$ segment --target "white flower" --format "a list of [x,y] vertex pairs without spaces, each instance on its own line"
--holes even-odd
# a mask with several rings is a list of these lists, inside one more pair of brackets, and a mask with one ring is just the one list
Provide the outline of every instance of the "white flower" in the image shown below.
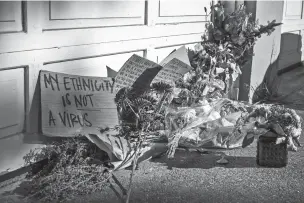
[[300,128],[295,128],[294,126],[290,125],[286,127],[287,134],[292,137],[297,137],[301,135],[301,133],[302,129]]
[[194,47],[195,52],[199,52],[205,48],[200,44],[202,43],[197,43]]
[[225,69],[221,68],[216,68],[216,73],[219,74],[225,72]]
[[188,123],[195,118],[196,118],[196,113],[195,109],[191,109],[187,110],[184,114],[183,117],[186,121]]
[[288,114],[287,112],[283,114],[283,117],[290,117],[291,116],[289,112]]
[[196,73],[191,71],[189,72],[185,74],[184,73],[183,80],[185,82],[190,82],[191,81],[193,77],[195,77],[196,74],[194,74]]

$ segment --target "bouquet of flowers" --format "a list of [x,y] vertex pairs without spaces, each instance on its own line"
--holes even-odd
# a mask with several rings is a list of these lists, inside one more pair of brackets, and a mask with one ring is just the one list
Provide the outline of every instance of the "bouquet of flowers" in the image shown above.
[[253,17],[251,13],[247,13],[246,8],[243,4],[234,12],[230,14],[225,14],[223,4],[219,3],[210,8],[214,10],[214,22],[210,22],[206,23],[205,33],[202,37],[202,42],[197,44],[195,47],[194,54],[191,64],[194,69],[187,73],[184,77],[177,81],[176,86],[179,88],[185,88],[191,91],[193,97],[198,98],[206,97],[213,99],[220,98],[227,94],[236,78],[242,73],[242,66],[248,61],[250,56],[253,55],[253,47],[255,44],[256,40],[264,34],[270,35],[275,29],[275,27],[281,25],[274,20],[266,25],[260,25]]
[[264,104],[258,105],[253,105],[222,98],[214,102],[202,104],[194,107],[186,107],[177,109],[168,109],[166,116],[166,125],[169,131],[169,149],[168,153],[169,157],[173,157],[176,148],[179,146],[194,148],[215,148],[230,149],[240,147],[245,147],[249,145],[259,136],[264,134],[269,131],[274,132],[277,136],[277,145],[286,141],[288,148],[292,151],[298,151],[294,143],[300,146],[299,138],[302,131],[300,118],[294,110],[277,105]]
[[260,105],[256,105],[254,110],[247,116],[246,120],[249,121],[253,119],[257,121],[256,127],[268,129],[275,132],[278,135],[277,140],[277,144],[284,142],[287,142],[289,149],[293,151],[297,151],[297,147],[295,146],[294,142],[299,146],[301,146],[299,140],[302,130],[301,119],[293,109],[285,108],[284,106],[267,104],[262,104]]

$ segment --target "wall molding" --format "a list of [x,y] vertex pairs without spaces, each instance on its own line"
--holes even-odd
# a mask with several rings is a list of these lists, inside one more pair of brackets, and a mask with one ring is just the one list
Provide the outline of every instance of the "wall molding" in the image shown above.
[[[13,10],[9,13],[12,13],[13,15],[13,19],[7,19],[1,20],[0,18],[0,35],[5,34],[12,33],[16,33],[25,32],[24,22],[26,21],[25,15],[26,6],[26,2],[22,1],[18,1],[20,2],[0,2],[1,3],[10,3],[14,4],[12,6]],[[5,5],[1,5],[4,6],[5,9]]]
[[[33,50],[61,47],[85,45],[101,43],[105,43],[121,41],[140,40],[152,39],[156,38],[181,36],[197,34],[202,34],[206,25],[203,21],[198,23],[189,23],[173,25],[155,25],[154,27],[148,26],[130,26],[122,27],[100,28],[93,29],[73,30],[69,30],[51,31],[39,33],[30,33],[2,34],[0,40],[0,53],[6,53]],[[133,33],[127,36],[125,33]]]

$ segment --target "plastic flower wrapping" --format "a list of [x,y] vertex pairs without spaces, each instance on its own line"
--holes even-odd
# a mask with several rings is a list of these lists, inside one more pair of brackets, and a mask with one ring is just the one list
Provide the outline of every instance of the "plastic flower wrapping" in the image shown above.
[[293,151],[298,150],[294,143],[300,146],[299,139],[301,132],[301,120],[294,110],[282,106],[265,104],[261,105],[253,105],[221,98],[212,102],[205,101],[193,107],[186,107],[168,108],[166,115],[166,125],[169,130],[168,138],[171,149],[168,156],[173,157],[174,153],[174,148],[177,146],[192,148],[214,148],[231,149],[241,147],[245,147],[249,145],[259,136],[269,131],[273,131],[278,135],[277,144],[287,142],[288,148]]

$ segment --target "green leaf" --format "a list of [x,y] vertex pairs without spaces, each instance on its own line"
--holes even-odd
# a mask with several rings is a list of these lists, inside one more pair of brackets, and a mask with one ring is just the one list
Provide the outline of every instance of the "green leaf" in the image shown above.
[[270,125],[271,130],[272,130],[277,134],[281,136],[286,136],[285,132],[284,131],[281,126],[282,125],[280,125],[277,123],[273,124]]
[[244,137],[242,145],[242,148],[244,148],[248,146],[252,143],[253,143],[254,139],[254,136],[252,136],[249,134],[248,134]]

